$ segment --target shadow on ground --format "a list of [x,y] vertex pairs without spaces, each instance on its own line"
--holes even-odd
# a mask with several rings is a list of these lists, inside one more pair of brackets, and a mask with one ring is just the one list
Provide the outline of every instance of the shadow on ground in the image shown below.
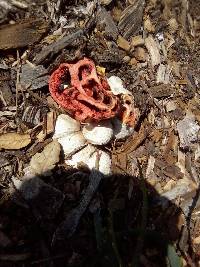
[[[180,262],[180,252],[176,252],[175,245],[179,244],[181,238],[183,225],[181,210],[167,199],[160,196],[151,185],[147,184],[143,178],[139,179],[132,176],[115,175],[102,179],[102,174],[94,171],[99,180],[91,182],[91,175],[87,172],[82,173],[74,170],[67,172],[57,172],[51,176],[39,178],[33,177],[22,182],[13,178],[8,194],[1,192],[4,197],[0,204],[0,220],[1,230],[9,239],[9,243],[0,249],[0,267],[35,266],[68,266],[72,267],[79,266],[107,266],[111,267],[134,266],[149,267],[182,266]],[[67,224],[67,235],[64,228],[60,231],[61,227],[70,213],[70,217]],[[89,197],[84,198],[86,193]]]

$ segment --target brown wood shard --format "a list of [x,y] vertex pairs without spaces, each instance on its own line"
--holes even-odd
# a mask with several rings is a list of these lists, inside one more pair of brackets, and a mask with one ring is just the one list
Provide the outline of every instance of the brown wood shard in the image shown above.
[[42,36],[46,31],[49,24],[45,21],[40,19],[27,19],[29,20],[24,20],[12,25],[8,24],[1,27],[0,28],[0,50],[2,50],[18,48],[24,47],[32,44],[40,40]]

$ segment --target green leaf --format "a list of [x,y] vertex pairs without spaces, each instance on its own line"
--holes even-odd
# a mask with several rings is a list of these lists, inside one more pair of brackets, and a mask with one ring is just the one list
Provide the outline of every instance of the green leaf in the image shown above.
[[169,261],[170,265],[170,267],[181,267],[183,266],[182,262],[181,257],[178,256],[173,245],[169,244],[167,250],[167,257]]

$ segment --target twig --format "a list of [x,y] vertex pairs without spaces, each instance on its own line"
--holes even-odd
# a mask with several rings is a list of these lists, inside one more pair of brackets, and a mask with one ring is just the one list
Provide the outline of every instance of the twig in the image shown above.
[[16,88],[16,115],[17,117],[18,109],[18,91],[20,76],[20,61],[19,52],[17,49],[17,73]]

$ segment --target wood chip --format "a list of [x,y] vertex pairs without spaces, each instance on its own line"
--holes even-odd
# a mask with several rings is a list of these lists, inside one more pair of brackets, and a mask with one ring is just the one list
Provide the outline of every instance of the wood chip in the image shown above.
[[13,106],[15,103],[15,101],[10,88],[8,81],[0,81],[0,91],[4,100],[3,103],[4,101],[4,105],[9,106]]
[[172,87],[168,84],[160,84],[162,85],[153,86],[149,88],[149,90],[153,97],[158,98],[166,97],[170,96],[173,92],[173,88],[170,88]]
[[128,41],[124,38],[121,36],[119,36],[117,40],[117,45],[121,48],[126,51],[129,51],[130,49],[130,45]]
[[37,153],[31,158],[30,165],[33,171],[38,175],[43,175],[45,176],[50,174],[50,170],[52,170],[55,166],[55,164],[59,161],[60,149],[60,145],[57,141],[53,141],[47,145],[41,153]]
[[147,18],[144,22],[144,28],[147,32],[151,33],[155,32],[155,26],[154,26],[149,18]]
[[26,65],[22,65],[22,68],[20,76],[20,82],[22,86],[26,88],[30,86],[31,91],[32,90],[35,90],[43,87],[48,85],[49,75],[48,76],[48,71],[41,65],[36,66],[32,66],[29,64],[24,64]]
[[137,60],[141,62],[145,62],[147,59],[147,55],[145,49],[141,47],[137,47],[134,53],[134,55]]
[[0,50],[3,49],[3,50],[10,49],[25,47],[34,43],[40,40],[42,36],[47,29],[47,22],[44,21],[40,19],[30,19],[28,20],[24,20],[12,25],[10,24],[5,25],[1,27],[0,28]]
[[0,149],[19,149],[25,147],[29,144],[30,144],[31,140],[30,135],[28,134],[9,133],[8,133],[0,135]]
[[149,53],[151,58],[151,62],[153,67],[160,64],[161,62],[160,54],[159,50],[159,46],[158,45],[154,39],[152,35],[148,35],[150,36],[145,39],[145,45]]
[[114,22],[112,17],[109,12],[107,12],[105,8],[101,8],[98,10],[97,17],[97,26],[103,27],[104,29],[105,34],[114,39],[112,40],[116,40],[118,35],[119,34],[118,29],[115,23]]
[[166,111],[169,112],[174,111],[177,107],[177,105],[175,101],[173,100],[168,101],[165,105]]
[[144,45],[144,40],[142,36],[143,35],[138,35],[133,37],[132,36],[131,43],[131,47],[134,47]]
[[186,114],[185,118],[177,123],[177,130],[179,135],[180,143],[180,147],[184,149],[189,149],[192,144],[192,143],[197,141],[198,139],[198,133],[200,129],[200,126],[196,123],[194,115],[189,113],[187,114]]
[[171,70],[170,66],[166,65],[160,64],[157,71],[156,80],[157,83],[161,83],[168,84],[170,82],[170,78]]
[[46,136],[54,131],[55,123],[55,121],[56,115],[54,111],[49,111],[51,112],[47,113],[46,123],[45,128],[46,126],[45,131],[43,130],[37,135],[37,139],[41,142],[45,140]]
[[57,53],[68,46],[75,46],[75,40],[79,39],[79,40],[84,38],[84,35],[83,30],[78,30],[78,31],[72,34],[65,36],[57,41],[43,48],[40,53],[39,53],[35,56],[34,61],[36,64],[40,64],[41,63],[48,57],[48,59],[51,59],[53,55],[57,54]]
[[100,0],[101,4],[104,5],[108,5],[113,1],[111,0]]
[[167,162],[157,159],[156,158],[155,165],[156,166],[161,169],[163,174],[164,174],[170,178],[174,180],[180,179],[183,178],[183,174],[180,169],[180,168],[174,165],[167,164]]
[[4,167],[5,166],[11,164],[9,162],[4,155],[2,151],[0,154],[0,168]]
[[129,5],[122,13],[118,26],[120,32],[124,38],[128,39],[133,36],[137,34],[141,28],[142,24],[143,13],[145,1],[143,0],[135,0],[133,4]]

